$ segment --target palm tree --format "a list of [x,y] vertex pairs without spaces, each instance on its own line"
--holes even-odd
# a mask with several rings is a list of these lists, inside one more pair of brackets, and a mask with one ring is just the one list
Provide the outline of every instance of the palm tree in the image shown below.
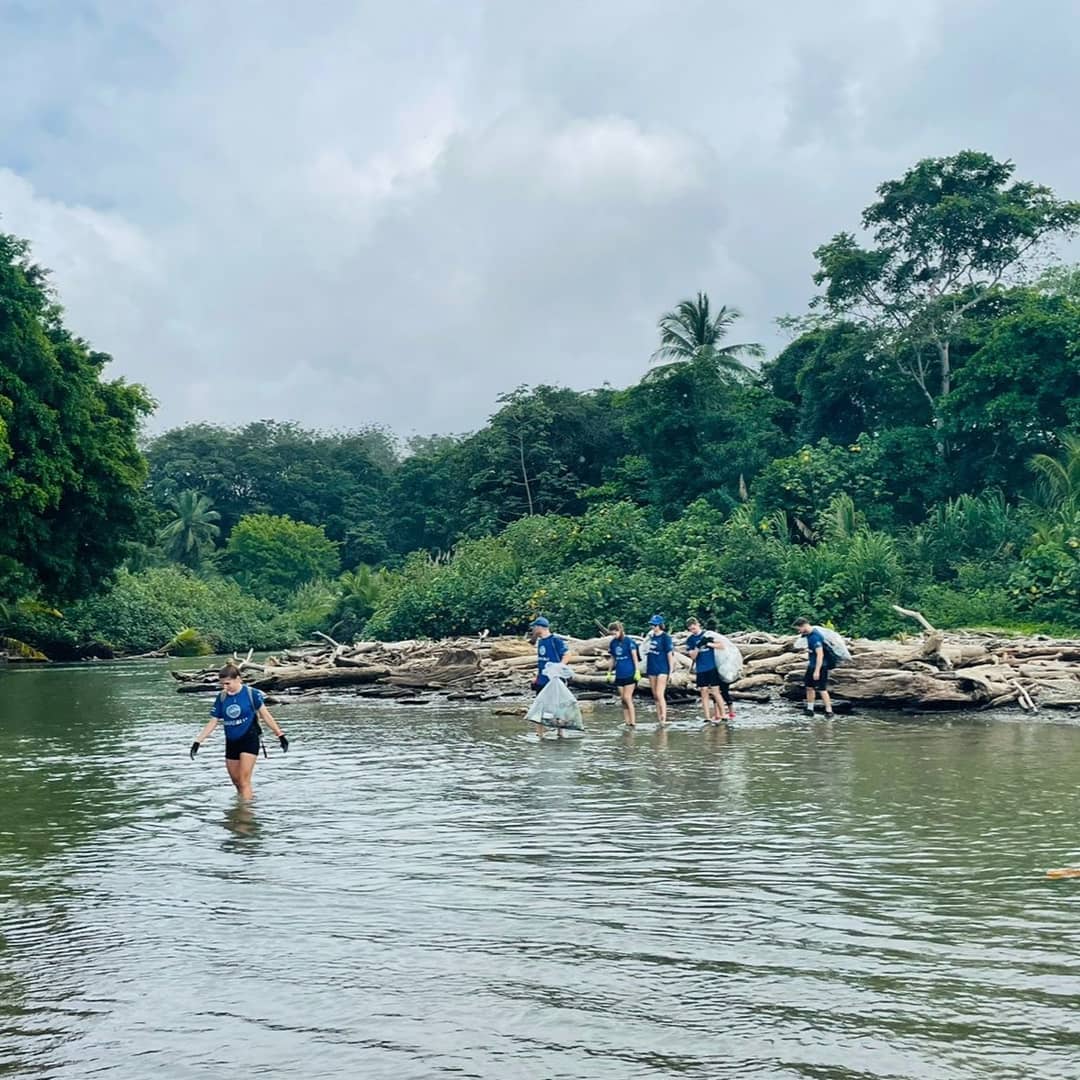
[[1063,452],[1060,458],[1045,454],[1036,454],[1029,461],[1029,466],[1036,475],[1036,480],[1042,500],[1049,510],[1069,515],[1080,509],[1080,436],[1064,435],[1061,439]]
[[[650,359],[654,362],[668,360],[678,363],[693,360],[711,360],[719,369],[732,373],[739,373],[745,370],[742,358],[761,358],[764,354],[764,348],[758,343],[720,344],[741,313],[737,309],[724,305],[713,315],[707,294],[699,291],[696,300],[682,300],[675,309],[664,314],[658,321],[661,343]],[[666,364],[655,372],[671,369],[672,364]]]
[[193,568],[197,568],[208,550],[212,548],[220,530],[216,522],[221,519],[210,498],[195,491],[187,490],[179,493],[170,501],[176,517],[159,530],[158,538],[168,557],[181,564]]
[[333,611],[330,616],[332,621],[331,634],[348,637],[358,634],[375,609],[389,579],[388,573],[382,569],[374,571],[365,564],[360,564],[355,571],[342,574],[339,580],[340,593]]

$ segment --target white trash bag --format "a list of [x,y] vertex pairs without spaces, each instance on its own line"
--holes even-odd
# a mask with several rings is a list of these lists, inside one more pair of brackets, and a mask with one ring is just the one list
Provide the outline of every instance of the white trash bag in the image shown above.
[[526,719],[530,722],[556,728],[566,728],[583,730],[582,716],[579,704],[562,679],[572,676],[572,670],[565,665],[548,663],[543,672],[550,680],[540,691],[530,707]]
[[[852,657],[849,647],[840,634],[835,630],[820,626],[815,626],[811,629],[820,632],[828,652],[831,668],[850,661]],[[794,649],[808,650],[807,636],[799,635],[795,638]]]
[[816,627],[821,632],[825,642],[832,654],[832,662],[834,667],[851,660],[852,656],[847,644],[838,632],[828,628]]
[[[724,635],[713,633],[711,639],[717,670],[722,681],[729,684],[735,682],[741,676],[743,665],[743,658],[737,646],[728,638]],[[723,647],[719,647],[717,643],[721,643]]]

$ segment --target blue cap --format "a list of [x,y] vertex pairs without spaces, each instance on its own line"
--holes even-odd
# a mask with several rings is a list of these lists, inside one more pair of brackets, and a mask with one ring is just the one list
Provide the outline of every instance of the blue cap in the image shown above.
[[550,621],[545,617],[539,615],[530,625],[533,627],[543,627],[545,628],[550,627]]
[[649,621],[650,625],[655,626],[663,625],[665,622],[664,618],[661,615],[657,614],[653,615]]

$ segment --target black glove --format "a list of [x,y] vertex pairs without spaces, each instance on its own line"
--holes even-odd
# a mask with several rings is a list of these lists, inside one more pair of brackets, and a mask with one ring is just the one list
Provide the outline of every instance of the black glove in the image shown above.
[[289,745],[289,740],[283,732],[279,737],[279,744],[283,753],[288,751]]
[[200,747],[200,744],[197,740],[193,742],[190,751],[190,756],[191,760],[194,760],[198,751]]

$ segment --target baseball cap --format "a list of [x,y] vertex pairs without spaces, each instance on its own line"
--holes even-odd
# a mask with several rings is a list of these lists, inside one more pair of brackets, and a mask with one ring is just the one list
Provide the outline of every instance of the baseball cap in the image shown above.
[[654,614],[649,621],[650,625],[654,626],[663,625],[665,621],[663,617],[658,614]]
[[533,627],[550,627],[550,621],[545,617],[539,615],[530,625]]

